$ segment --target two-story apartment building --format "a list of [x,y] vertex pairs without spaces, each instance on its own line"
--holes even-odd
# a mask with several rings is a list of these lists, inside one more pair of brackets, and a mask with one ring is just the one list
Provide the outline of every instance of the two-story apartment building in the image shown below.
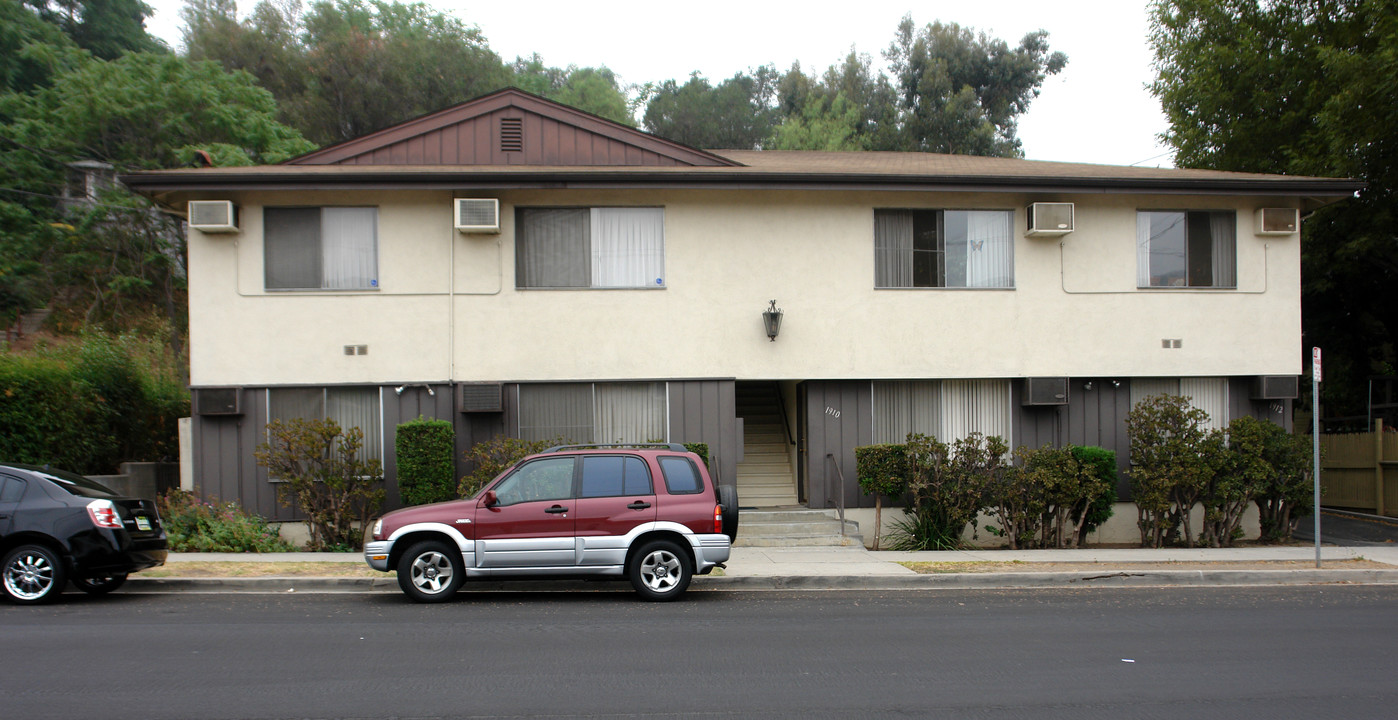
[[[506,90],[275,166],[154,171],[122,177],[128,185],[190,216],[189,276],[194,477],[199,490],[274,517],[289,518],[252,454],[269,419],[322,415],[365,429],[369,452],[385,460],[390,506],[397,503],[393,438],[396,424],[423,415],[453,421],[460,450],[497,435],[593,442],[665,440],[708,443],[720,483],[737,484],[742,505],[871,506],[855,483],[854,448],[919,431],[948,440],[974,431],[1002,435],[1013,445],[1092,444],[1114,449],[1127,464],[1124,419],[1135,399],[1162,391],[1187,394],[1219,424],[1246,413],[1287,424],[1301,366],[1300,217],[1352,194],[1360,184],[1343,180],[907,153],[698,151],[514,90]],[[780,324],[771,338],[763,313],[780,309]]]

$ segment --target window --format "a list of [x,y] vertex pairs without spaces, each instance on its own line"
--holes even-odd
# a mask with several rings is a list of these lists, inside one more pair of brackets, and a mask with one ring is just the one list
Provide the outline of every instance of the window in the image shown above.
[[270,290],[372,289],[378,287],[377,270],[377,207],[327,207],[323,208],[264,208],[265,287]]
[[669,494],[675,495],[682,494],[696,494],[702,492],[703,486],[697,471],[689,459],[681,457],[660,457],[659,462]]
[[903,443],[909,433],[919,433],[933,437],[948,444],[978,431],[985,436],[999,436],[1012,446],[1012,412],[1010,380],[946,380],[942,381],[873,382],[874,443]]
[[579,498],[625,496],[643,496],[653,494],[650,475],[645,461],[637,457],[619,456],[582,457],[582,476]]
[[328,388],[276,388],[268,390],[268,420],[287,421],[296,418],[311,420],[322,419],[333,419],[343,430],[358,426],[364,435],[359,460],[382,459],[383,446],[379,391],[378,387],[332,387]]
[[982,288],[1014,288],[1013,211],[899,210],[875,210],[875,287],[880,288],[919,288],[942,287]]
[[664,441],[668,436],[666,385],[662,382],[640,382],[636,383],[567,383],[527,384],[519,386],[519,410],[520,438],[529,441],[549,440],[560,438],[569,443],[638,443]]
[[566,457],[534,460],[523,465],[493,488],[501,506],[533,501],[565,500],[572,497],[574,458]]
[[1135,378],[1130,381],[1130,401],[1133,408],[1142,400],[1148,397],[1158,395],[1182,395],[1188,398],[1190,406],[1205,411],[1209,416],[1209,420],[1204,424],[1207,429],[1225,429],[1229,420],[1228,413],[1228,382],[1226,378],[1212,377],[1191,377],[1187,378]]
[[516,280],[518,288],[641,288],[664,287],[664,208],[519,208],[516,215]]
[[1236,220],[1233,211],[1139,211],[1137,226],[1138,287],[1203,287],[1236,288]]

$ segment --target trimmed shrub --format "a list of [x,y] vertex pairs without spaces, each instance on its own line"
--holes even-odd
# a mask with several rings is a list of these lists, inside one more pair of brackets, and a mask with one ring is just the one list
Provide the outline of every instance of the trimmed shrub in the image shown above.
[[866,494],[873,494],[875,498],[875,532],[873,542],[873,550],[879,550],[881,530],[881,507],[883,497],[899,498],[907,492],[907,467],[905,457],[906,447],[899,444],[855,447],[856,469],[860,489]]
[[158,498],[158,510],[169,541],[169,549],[174,552],[288,552],[296,549],[280,536],[277,529],[269,525],[263,518],[246,513],[236,502],[204,502],[196,494],[176,489],[169,491]]
[[908,487],[912,497],[912,512],[894,523],[895,537],[893,550],[930,550],[955,549],[962,545],[961,536],[968,524],[975,533],[974,521],[984,505],[985,488],[1011,469],[1004,461],[1008,449],[1002,438],[975,433],[948,446],[932,437],[910,433],[904,447],[908,472]]
[[1079,512],[1082,521],[1077,530],[1077,544],[1080,548],[1086,541],[1087,535],[1106,522],[1113,514],[1117,500],[1118,470],[1115,451],[1095,446],[1070,446],[1073,454],[1083,465],[1091,467],[1098,478],[1102,481],[1101,491],[1097,496],[1084,501],[1087,505],[1085,512]]
[[705,443],[695,442],[693,443],[683,443],[683,445],[689,452],[693,452],[701,458],[707,468],[710,462],[709,453],[709,446]]
[[1182,540],[1190,548],[1196,541],[1191,528],[1190,510],[1201,500],[1224,461],[1223,433],[1205,428],[1208,414],[1189,405],[1189,397],[1158,395],[1143,399],[1128,413],[1127,424],[1130,441],[1132,468],[1130,472],[1133,498],[1137,505],[1142,547],[1162,547]]
[[366,461],[358,459],[363,433],[357,426],[342,431],[337,422],[327,419],[308,420],[298,418],[287,421],[274,421],[265,427],[270,442],[261,443],[253,453],[258,463],[267,468],[270,477],[283,481],[277,487],[279,499],[305,514],[311,533],[309,547],[313,550],[362,549],[363,539],[361,530],[381,507],[386,492],[381,488],[382,474],[380,461],[374,458]]
[[1258,429],[1261,435],[1261,460],[1267,470],[1254,500],[1259,510],[1260,540],[1264,542],[1282,542],[1290,540],[1300,518],[1311,514],[1313,499],[1313,446],[1309,436],[1292,434],[1274,423],[1262,422]]
[[420,418],[396,426],[395,447],[397,458],[397,482],[402,500],[406,505],[417,505],[456,499],[456,484],[454,458],[454,434],[452,424],[444,420]]

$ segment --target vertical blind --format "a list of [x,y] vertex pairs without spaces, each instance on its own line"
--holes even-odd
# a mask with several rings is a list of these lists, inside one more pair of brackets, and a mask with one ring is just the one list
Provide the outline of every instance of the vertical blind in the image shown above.
[[336,387],[332,388],[275,388],[268,390],[268,407],[269,421],[299,419],[315,420],[324,419],[333,420],[344,430],[357,426],[363,434],[363,444],[359,455],[360,459],[382,459],[383,435],[381,420],[381,404],[378,387]]
[[1190,406],[1204,411],[1210,415],[1204,426],[1211,429],[1224,429],[1229,421],[1228,400],[1228,383],[1226,378],[1212,377],[1198,378],[1135,378],[1130,381],[1130,400],[1133,408],[1145,398],[1158,395],[1188,396]]
[[520,439],[533,442],[560,439],[567,443],[593,443],[593,408],[592,385],[584,383],[554,383],[550,384],[531,384],[519,386],[519,409]]
[[659,382],[645,383],[612,383],[595,385],[595,409],[594,424],[597,442],[612,443],[627,443],[662,442],[667,439],[667,406],[664,382]]
[[873,383],[873,408],[874,416],[873,441],[880,444],[903,443],[910,432],[939,437],[942,431],[940,424],[940,403],[937,381],[895,381]]
[[665,382],[637,382],[633,383],[554,383],[519,385],[519,410],[520,438],[530,441],[550,440],[560,438],[569,443],[624,443],[663,442],[668,440],[668,408]]
[[265,287],[269,289],[369,289],[377,286],[377,207],[282,208],[264,208],[264,247]]
[[1009,380],[983,380],[905,381],[873,382],[874,441],[878,443],[901,443],[909,433],[918,433],[932,436],[943,442],[950,443],[976,432],[989,436],[999,436],[1012,446],[1012,410]]

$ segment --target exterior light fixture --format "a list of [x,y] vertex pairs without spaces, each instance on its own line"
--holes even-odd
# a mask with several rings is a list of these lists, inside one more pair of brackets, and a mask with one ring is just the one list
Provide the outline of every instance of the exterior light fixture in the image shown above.
[[779,332],[783,314],[782,310],[776,307],[776,302],[774,299],[770,301],[769,308],[762,313],[764,325],[770,341],[774,342]]

